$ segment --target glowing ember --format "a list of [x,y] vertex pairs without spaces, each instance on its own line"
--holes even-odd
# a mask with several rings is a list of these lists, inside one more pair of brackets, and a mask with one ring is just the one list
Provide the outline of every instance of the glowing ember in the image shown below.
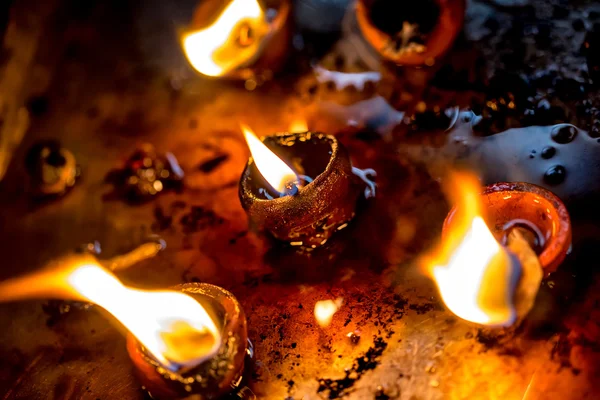
[[270,186],[278,192],[283,193],[290,184],[298,181],[297,174],[266,146],[255,135],[249,127],[242,125],[242,129],[254,161],[258,170]]
[[508,252],[497,242],[481,216],[480,197],[480,189],[476,177],[464,174],[455,174],[450,177],[451,196],[456,204],[460,203],[461,214],[452,216],[457,219],[452,230],[444,239],[441,247],[436,256],[427,261],[427,265],[438,287],[442,298],[448,309],[461,318],[475,323],[498,326],[506,326],[514,323],[517,316],[514,301],[515,293],[521,273],[520,264],[512,260]]
[[307,132],[308,128],[306,120],[300,119],[299,119],[292,121],[289,128],[289,132],[294,133],[298,133]]
[[57,263],[58,268],[4,282],[0,286],[1,293],[0,300],[6,301],[27,298],[54,297],[92,302],[103,308],[123,324],[156,360],[167,368],[175,370],[182,366],[194,366],[214,355],[220,346],[221,336],[217,326],[200,303],[184,293],[172,291],[144,291],[126,287],[113,275],[90,258],[74,257]]
[[184,35],[182,40],[185,53],[192,66],[201,73],[208,76],[222,76],[235,69],[250,63],[259,55],[263,37],[269,33],[269,26],[264,17],[264,12],[257,0],[232,0],[212,24],[204,28],[190,32]]
[[338,298],[335,300],[323,300],[315,302],[314,314],[316,319],[318,323],[321,327],[325,327],[329,326],[335,313],[339,310],[343,303],[343,298]]

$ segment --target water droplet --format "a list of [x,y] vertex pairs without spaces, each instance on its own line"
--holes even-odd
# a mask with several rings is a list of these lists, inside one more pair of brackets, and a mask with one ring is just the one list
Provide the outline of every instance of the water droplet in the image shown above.
[[555,148],[551,146],[547,146],[542,149],[541,156],[544,159],[549,159],[553,157],[556,153],[556,149]]
[[556,165],[549,168],[546,172],[544,176],[544,181],[551,185],[557,185],[563,182],[566,176],[566,170],[564,166],[560,165]]
[[577,128],[572,125],[566,124],[561,124],[554,127],[551,133],[551,138],[556,142],[560,144],[565,144],[570,142],[574,139],[577,134]]

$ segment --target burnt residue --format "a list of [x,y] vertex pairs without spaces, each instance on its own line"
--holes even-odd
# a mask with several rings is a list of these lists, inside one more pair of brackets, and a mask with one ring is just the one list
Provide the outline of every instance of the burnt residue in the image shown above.
[[171,227],[173,219],[172,215],[167,215],[161,206],[156,206],[154,209],[154,217],[155,221],[152,226],[152,230],[156,232],[156,231],[160,232],[165,230]]
[[105,199],[121,198],[130,203],[140,203],[148,201],[164,191],[173,190],[180,191],[183,186],[184,173],[175,157],[172,153],[159,154],[151,144],[144,144],[130,156],[121,168],[110,171],[105,177],[105,181],[113,185],[113,192],[106,195]]
[[229,159],[229,155],[227,154],[222,154],[203,162],[197,167],[201,172],[205,173],[209,173],[213,171],[223,163]]
[[318,379],[319,386],[316,392],[325,394],[328,399],[336,399],[341,398],[351,392],[354,385],[362,376],[366,372],[375,369],[379,364],[381,356],[388,345],[383,338],[379,337],[374,339],[374,344],[362,355],[354,360],[352,367],[347,370],[344,378],[338,379],[326,379],[324,378]]
[[442,307],[438,304],[434,303],[424,303],[420,304],[411,304],[409,305],[409,309],[414,311],[419,315],[425,314],[435,309],[440,310],[441,308]]
[[185,234],[196,232],[211,227],[223,224],[226,220],[211,210],[201,206],[192,206],[189,212],[188,212],[181,217],[179,221],[183,231]]

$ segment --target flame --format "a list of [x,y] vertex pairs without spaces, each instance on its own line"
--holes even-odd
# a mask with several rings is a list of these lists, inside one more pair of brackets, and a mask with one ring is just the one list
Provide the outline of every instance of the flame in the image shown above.
[[482,217],[480,201],[480,189],[477,177],[464,173],[455,173],[450,176],[449,183],[451,201],[456,205],[451,227],[445,236],[440,249],[426,263],[432,276],[438,287],[441,296],[448,309],[461,318],[475,323],[496,326],[506,326],[512,324],[516,318],[514,296],[519,276],[518,263],[512,262],[509,254],[496,240]]
[[298,177],[294,171],[257,138],[250,128],[242,124],[241,127],[253,158],[258,170],[272,188],[282,194],[290,183],[298,181]]
[[323,300],[315,302],[314,314],[318,324],[322,327],[326,327],[329,326],[335,313],[339,310],[343,303],[343,298],[338,298],[335,300]]
[[269,26],[265,18],[265,14],[257,0],[232,0],[216,18],[212,24],[202,29],[192,31],[185,34],[182,39],[183,46],[186,56],[191,64],[198,72],[211,77],[221,76],[243,65],[251,62],[260,52],[263,37],[269,33]]
[[306,120],[302,119],[297,119],[292,121],[289,128],[289,132],[294,133],[298,133],[307,132],[308,130],[308,126]]
[[69,258],[64,262],[56,262],[59,267],[0,283],[0,302],[28,298],[42,298],[49,297],[91,302],[105,309],[128,329],[154,358],[165,367],[174,370],[184,366],[194,366],[214,355],[218,350],[221,343],[221,335],[215,323],[200,303],[184,293],[175,291],[145,291],[126,287],[112,274],[92,259],[80,256],[76,259]]

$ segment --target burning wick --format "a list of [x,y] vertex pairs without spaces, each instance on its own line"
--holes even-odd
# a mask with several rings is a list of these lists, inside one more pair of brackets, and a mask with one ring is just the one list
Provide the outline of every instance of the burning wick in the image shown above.
[[[205,284],[177,287],[173,290],[147,291],[124,286],[107,268],[118,269],[125,268],[133,263],[156,254],[162,243],[149,243],[124,256],[101,262],[88,253],[66,255],[51,262],[39,272],[0,283],[0,302],[28,299],[41,299],[50,298],[90,302],[100,306],[119,321],[129,331],[128,350],[138,370],[140,379],[146,388],[159,398],[177,398],[201,391],[208,396],[224,394],[224,388],[230,389],[232,382],[239,380],[247,347],[246,320],[240,306],[231,294],[220,288]],[[226,386],[221,383],[223,379],[229,379]],[[225,313],[223,320],[216,318]]]
[[[325,244],[335,232],[345,228],[354,216],[359,197],[369,198],[375,196],[375,185],[370,178],[376,175],[372,169],[361,170],[352,166],[349,154],[345,148],[335,137],[321,133],[308,131],[276,134],[259,140],[248,127],[241,125],[252,154],[240,179],[239,197],[243,207],[255,227],[268,232],[275,238],[286,242],[303,250],[314,249]],[[293,170],[282,158],[293,163]]]
[[463,173],[454,173],[449,176],[448,187],[455,207],[451,213],[452,221],[451,229],[445,229],[442,243],[440,249],[426,261],[427,268],[438,287],[441,296],[448,309],[461,318],[475,323],[492,326],[509,326],[527,314],[533,306],[543,274],[539,259],[527,241],[518,230],[511,230],[506,239],[507,247],[502,246],[493,235],[483,218],[481,190],[476,176]]
[[320,326],[324,328],[329,326],[335,313],[340,309],[343,303],[343,298],[338,298],[335,300],[323,300],[315,302],[314,312],[315,318],[317,322]]
[[299,179],[298,175],[283,161],[275,154],[260,140],[256,136],[248,126],[242,124],[241,127],[253,158],[258,170],[270,187],[276,191],[282,196],[295,194],[298,191]]

